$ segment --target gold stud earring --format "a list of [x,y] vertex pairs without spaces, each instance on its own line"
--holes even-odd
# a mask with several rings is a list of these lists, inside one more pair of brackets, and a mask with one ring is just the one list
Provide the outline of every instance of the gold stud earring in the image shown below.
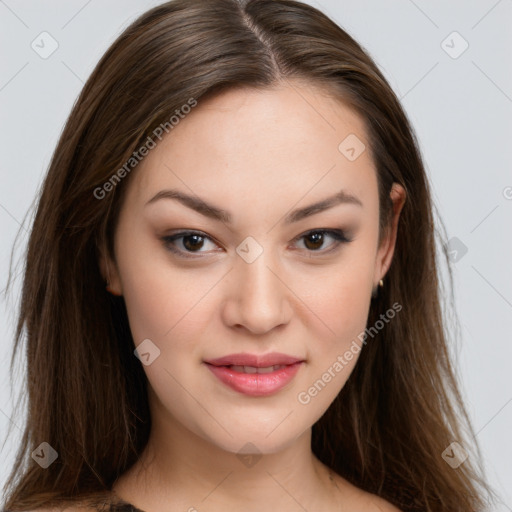
[[382,279],[380,279],[378,285],[373,288],[372,294],[372,298],[376,298],[378,295],[378,289],[379,287],[382,288],[384,283]]

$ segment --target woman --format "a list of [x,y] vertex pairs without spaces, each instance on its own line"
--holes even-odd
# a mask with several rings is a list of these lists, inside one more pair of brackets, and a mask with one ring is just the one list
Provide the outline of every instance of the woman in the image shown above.
[[148,11],[125,30],[103,57],[84,88],[63,131],[44,184],[30,238],[16,345],[26,331],[30,408],[24,438],[7,489],[6,511],[63,508],[166,510],[263,510],[271,503],[276,510],[482,511],[487,489],[464,436],[472,432],[450,363],[440,304],[431,197],[428,182],[411,127],[392,90],[372,60],[347,33],[314,8],[291,0],[175,0]]

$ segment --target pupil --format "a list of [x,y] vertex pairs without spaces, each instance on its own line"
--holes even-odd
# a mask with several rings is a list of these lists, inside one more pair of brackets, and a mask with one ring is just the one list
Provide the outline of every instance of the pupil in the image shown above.
[[[323,233],[314,233],[309,235],[306,238],[306,246],[310,249],[317,249],[322,246],[323,240]],[[309,247],[308,244],[309,240],[313,242],[314,247]]]
[[[199,248],[201,248],[203,243],[202,237],[199,235],[194,235],[189,235],[185,237],[183,237],[183,243],[185,247],[187,250],[191,250]],[[191,243],[193,244],[187,243],[187,242],[191,240],[191,239],[195,240]]]

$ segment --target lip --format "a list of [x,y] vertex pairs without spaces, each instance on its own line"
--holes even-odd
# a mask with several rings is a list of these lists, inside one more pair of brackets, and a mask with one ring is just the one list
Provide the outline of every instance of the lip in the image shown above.
[[[280,353],[272,353],[261,355],[238,353],[204,361],[209,370],[225,385],[238,392],[250,396],[268,396],[276,393],[286,386],[294,377],[302,365],[303,359]],[[229,366],[249,366],[257,368],[266,368],[277,365],[282,367],[267,373],[246,373],[234,370]]]
[[291,365],[303,361],[303,359],[280,353],[275,352],[261,355],[245,353],[240,353],[232,354],[218,358],[205,360],[206,363],[215,366],[226,366],[233,365],[258,367],[259,368],[277,365]]

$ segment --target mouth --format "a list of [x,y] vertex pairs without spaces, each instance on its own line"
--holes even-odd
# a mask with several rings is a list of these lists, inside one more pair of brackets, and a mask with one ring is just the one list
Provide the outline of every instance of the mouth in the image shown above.
[[227,366],[222,366],[236,372],[250,374],[256,374],[254,373],[263,374],[267,374],[284,368],[288,365],[276,365],[265,367],[248,366],[234,365]]
[[203,361],[208,368],[218,380],[228,387],[242,394],[250,396],[268,396],[276,393],[282,389],[291,381],[305,361],[299,358],[283,354],[272,353],[261,356],[249,354],[234,354],[220,358]]

